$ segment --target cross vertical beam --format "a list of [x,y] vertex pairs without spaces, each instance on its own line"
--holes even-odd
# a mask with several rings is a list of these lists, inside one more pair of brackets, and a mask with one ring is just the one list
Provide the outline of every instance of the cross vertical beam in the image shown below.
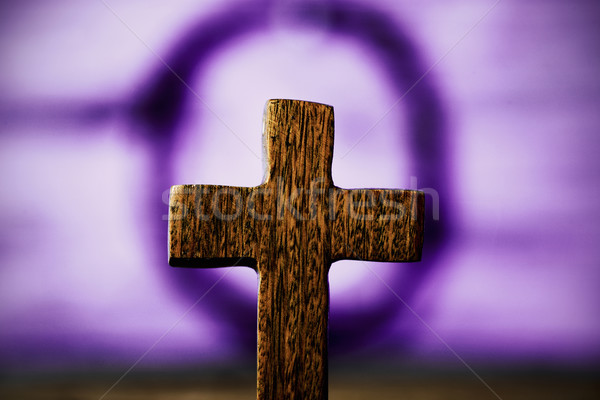
[[332,261],[342,259],[407,262],[420,260],[423,237],[423,193],[419,191],[375,189],[344,190],[334,186],[331,175],[333,148],[333,108],[322,104],[291,100],[269,100],[265,112],[263,134],[267,158],[267,173],[264,183],[254,188],[229,187],[213,185],[179,185],[171,188],[169,227],[169,263],[174,266],[215,267],[230,265],[247,265],[256,269],[259,276],[258,321],[257,397],[261,400],[272,399],[327,399],[327,343],[329,300],[328,273]]

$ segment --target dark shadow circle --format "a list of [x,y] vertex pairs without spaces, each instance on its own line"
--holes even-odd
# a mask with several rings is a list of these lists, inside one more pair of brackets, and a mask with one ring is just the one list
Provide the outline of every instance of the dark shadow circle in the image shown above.
[[[427,197],[424,261],[417,265],[408,265],[390,279],[389,283],[409,305],[421,285],[433,270],[436,257],[440,252],[451,220],[448,158],[445,152],[446,139],[442,105],[430,76],[408,34],[393,20],[385,14],[365,4],[349,4],[341,2],[309,2],[291,3],[282,17],[292,24],[313,29],[320,29],[330,34],[343,36],[370,50],[387,73],[387,78],[407,110],[410,142],[409,153],[414,156],[412,163],[420,188],[433,188],[440,195],[440,220],[433,219],[431,198]],[[252,4],[234,4],[205,20],[200,21],[187,32],[165,59],[165,65],[160,65],[136,100],[132,112],[136,122],[145,124],[146,138],[152,143],[155,159],[154,183],[157,194],[170,185],[191,182],[173,182],[172,171],[174,152],[174,136],[183,114],[185,102],[192,96],[186,83],[203,70],[217,50],[232,43],[234,39],[268,29],[266,6],[271,3],[257,2]],[[330,334],[331,352],[346,351],[364,343],[376,333],[382,331],[400,312],[408,313],[391,293],[372,309],[367,311],[346,311],[332,309]],[[203,309],[228,324],[232,337],[243,349],[254,352],[256,344],[256,300],[238,292],[224,279],[203,302]],[[169,269],[164,262],[157,262],[157,267],[172,284],[175,291],[189,303],[194,301],[220,277],[223,271],[211,270]],[[157,227],[156,238],[157,260],[164,260],[167,228],[164,221]],[[165,215],[166,205],[161,201],[155,204],[156,215]]]

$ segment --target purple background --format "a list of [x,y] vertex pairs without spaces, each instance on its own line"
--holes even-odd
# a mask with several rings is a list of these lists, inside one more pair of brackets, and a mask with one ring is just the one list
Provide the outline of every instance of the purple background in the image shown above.
[[[416,358],[425,363],[448,363],[462,369],[451,349],[469,362],[493,364],[596,365],[600,355],[599,285],[600,281],[599,219],[600,47],[600,7],[593,1],[451,1],[295,2],[196,2],[33,0],[1,5],[0,42],[0,363],[6,371],[73,370],[91,365],[108,368],[127,366],[152,347],[139,365],[157,367],[239,362],[255,357],[256,273],[246,268],[201,271],[173,269],[166,264],[166,203],[170,184],[209,183],[250,186],[260,183],[262,175],[261,127],[264,104],[269,98],[294,98],[322,102],[335,106],[336,130],[333,176],[338,187],[416,187],[428,192],[426,245],[422,264],[371,264],[339,261],[330,270],[332,360],[371,358],[388,361]],[[201,297],[226,272],[226,276],[205,297]]]

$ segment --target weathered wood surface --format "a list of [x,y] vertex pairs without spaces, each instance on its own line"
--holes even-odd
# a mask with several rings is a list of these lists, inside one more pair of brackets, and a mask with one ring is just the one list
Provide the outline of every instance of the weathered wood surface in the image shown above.
[[420,260],[423,235],[424,194],[418,191],[370,189],[343,190],[334,186],[331,175],[334,133],[333,128],[333,108],[323,104],[290,100],[269,100],[265,111],[264,132],[268,168],[265,182],[257,187],[249,188],[208,185],[189,185],[173,186],[171,190],[169,226],[169,261],[172,266],[213,267],[232,265],[247,265],[256,269],[259,275],[257,399],[327,399],[327,343],[329,302],[328,273],[332,261],[343,259],[408,262]]

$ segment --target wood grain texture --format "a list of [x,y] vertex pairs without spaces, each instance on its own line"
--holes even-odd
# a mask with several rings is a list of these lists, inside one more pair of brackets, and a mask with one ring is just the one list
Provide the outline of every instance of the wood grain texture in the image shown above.
[[265,182],[254,188],[231,187],[211,185],[180,185],[171,188],[169,227],[169,261],[172,266],[213,267],[232,265],[249,265],[259,273],[257,399],[327,399],[327,342],[329,299],[328,272],[332,262],[344,258],[362,260],[389,261],[419,261],[423,237],[423,193],[418,191],[367,189],[344,190],[334,186],[331,177],[331,166],[333,150],[333,108],[322,104],[291,100],[270,100],[266,107],[263,132],[267,158],[267,172]]

